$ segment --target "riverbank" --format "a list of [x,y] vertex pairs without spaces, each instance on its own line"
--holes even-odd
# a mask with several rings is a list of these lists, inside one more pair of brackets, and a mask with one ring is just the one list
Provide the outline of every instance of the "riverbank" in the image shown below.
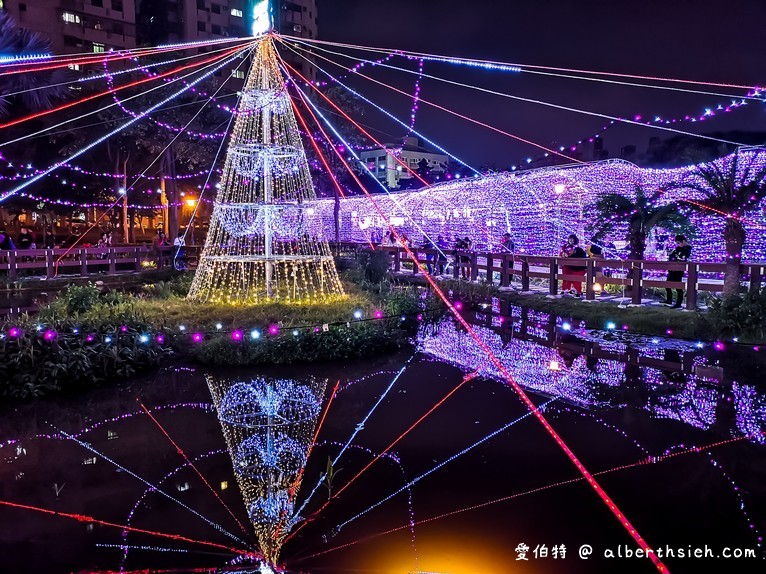
[[21,399],[76,391],[113,382],[153,368],[172,357],[213,365],[286,364],[358,358],[391,351],[411,345],[411,338],[423,318],[424,307],[427,303],[416,289],[368,291],[351,282],[344,283],[348,297],[340,301],[310,305],[276,304],[242,307],[191,303],[185,299],[193,274],[179,274],[173,279],[144,285],[134,292],[117,291],[94,283],[70,286],[54,300],[41,308],[36,316],[25,316],[0,326],[0,396]]
[[[442,289],[456,299],[477,304],[485,303],[495,298],[530,309],[551,314],[576,323],[584,322],[589,329],[619,329],[652,336],[672,336],[678,338],[711,342],[736,338],[742,343],[763,344],[763,335],[754,326],[761,323],[758,317],[758,302],[751,302],[747,309],[748,296],[742,296],[743,305],[736,305],[739,315],[719,302],[712,301],[711,312],[689,311],[659,306],[621,306],[614,302],[601,300],[587,301],[572,297],[551,298],[543,294],[518,292],[478,283],[450,279],[437,281]],[[402,284],[422,284],[418,277],[397,277]]]

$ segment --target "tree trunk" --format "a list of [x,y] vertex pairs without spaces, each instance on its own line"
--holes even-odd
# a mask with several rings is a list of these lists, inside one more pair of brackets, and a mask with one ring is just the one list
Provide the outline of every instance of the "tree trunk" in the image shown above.
[[646,233],[640,230],[635,230],[630,232],[629,241],[629,259],[643,260],[646,247]]
[[135,242],[135,208],[130,207],[128,211],[129,227],[129,243],[134,244]]
[[172,243],[178,234],[178,207],[179,199],[175,176],[175,155],[172,145],[165,151],[165,191],[168,203],[168,228],[166,232],[168,238]]
[[742,248],[745,242],[746,234],[744,227],[739,219],[730,217],[726,221],[723,235],[727,257],[723,291],[724,296],[729,296],[739,294],[741,283],[741,266]]

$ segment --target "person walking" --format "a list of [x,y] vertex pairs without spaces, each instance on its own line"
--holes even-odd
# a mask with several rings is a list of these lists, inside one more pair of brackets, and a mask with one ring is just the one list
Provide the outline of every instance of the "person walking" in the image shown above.
[[[669,253],[668,261],[688,261],[690,257],[692,248],[685,236],[680,234],[675,236],[676,247]],[[675,304],[673,302],[673,290],[670,288],[666,288],[666,299],[664,304],[676,309],[681,308],[684,295],[684,289],[680,288],[676,289],[677,298]],[[676,282],[682,281],[684,276],[684,270],[668,270],[666,280]]]
[[[572,234],[567,238],[567,243],[562,246],[559,256],[569,258],[580,258],[585,259],[587,256],[585,252],[579,245],[579,240],[576,235]],[[562,291],[567,292],[578,297],[582,295],[582,282],[578,282],[569,280],[562,280]],[[585,275],[586,266],[568,264],[562,266],[562,273],[565,275]]]

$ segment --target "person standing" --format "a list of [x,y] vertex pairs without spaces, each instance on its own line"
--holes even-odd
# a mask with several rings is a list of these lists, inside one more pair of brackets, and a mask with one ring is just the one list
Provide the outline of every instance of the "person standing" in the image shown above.
[[[579,240],[576,235],[571,234],[568,239],[566,244],[562,246],[559,256],[569,258],[579,258],[586,259],[586,252],[579,246]],[[569,280],[562,280],[562,292],[568,292],[573,295],[582,296],[582,282],[578,282]],[[570,265],[562,265],[562,273],[566,275],[585,275],[586,267],[579,265]]]
[[511,237],[510,233],[505,233],[502,237],[499,245],[502,253],[513,253],[515,250],[515,245]]
[[447,263],[447,259],[445,251],[449,246],[448,242],[443,236],[439,235],[436,242],[436,247],[439,251],[437,257],[437,267],[438,275],[444,275],[445,269]]
[[28,228],[22,227],[17,241],[18,249],[29,249],[34,241],[34,239]]
[[44,239],[44,245],[45,249],[54,249],[55,247],[56,239],[52,229],[48,228],[45,232]]
[[[669,253],[668,261],[688,261],[690,257],[692,248],[684,235],[676,235],[675,239],[676,247]],[[673,302],[673,290],[670,288],[666,288],[666,299],[664,304],[676,309],[681,308],[685,291],[681,288],[676,289],[677,298],[675,304]],[[683,280],[684,274],[684,270],[669,270],[667,273],[667,280],[677,282]]]

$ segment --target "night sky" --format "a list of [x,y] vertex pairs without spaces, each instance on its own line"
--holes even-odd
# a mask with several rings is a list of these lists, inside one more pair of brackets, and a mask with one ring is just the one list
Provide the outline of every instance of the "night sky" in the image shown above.
[[[460,1],[456,0],[318,0],[320,39],[510,62],[753,85],[766,83],[766,60],[763,56],[766,37],[766,1],[746,0],[728,3],[704,0],[625,1],[599,0]],[[620,87],[576,80],[460,68],[440,63],[426,63],[424,72],[513,94],[623,117],[701,114],[705,108],[732,98]],[[424,79],[420,96],[543,145],[553,146],[566,145],[596,132],[609,121],[479,93]],[[494,163],[501,168],[542,152],[421,104],[416,128],[456,155],[475,165]],[[699,133],[737,129],[766,131],[766,105],[753,101],[749,107],[703,123],[678,125],[679,129]],[[610,157],[618,156],[621,146],[632,142],[642,152],[651,136],[672,137],[670,133],[638,126],[620,126],[603,134]],[[411,101],[357,77],[350,85],[403,119],[408,118]],[[373,110],[363,118],[384,141],[394,141],[404,135],[403,129]],[[412,92],[416,76],[376,69],[375,77]],[[699,89],[733,95],[744,94],[744,90],[703,87]]]

